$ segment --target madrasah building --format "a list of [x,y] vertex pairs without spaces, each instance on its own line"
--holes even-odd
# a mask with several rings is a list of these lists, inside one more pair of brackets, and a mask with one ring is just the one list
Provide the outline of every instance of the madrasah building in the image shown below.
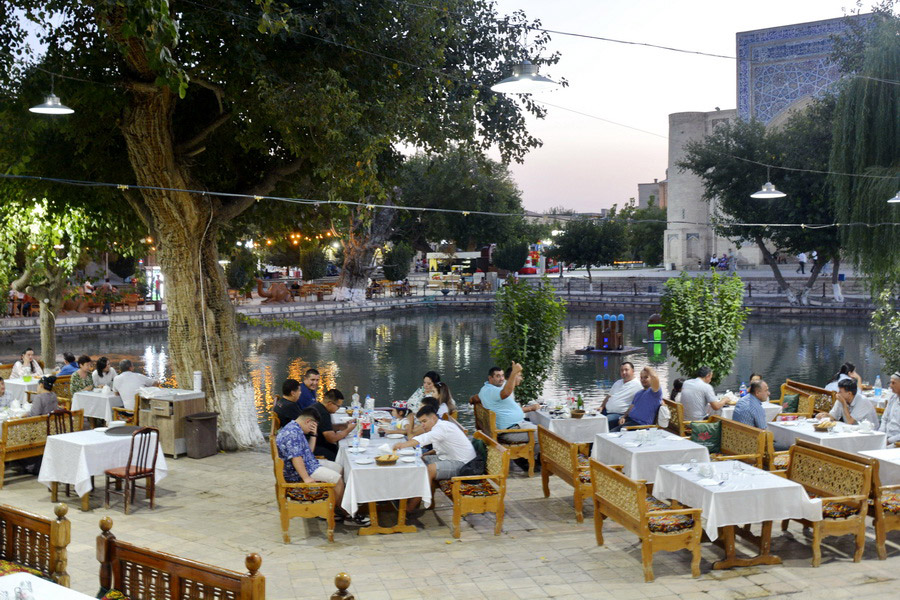
[[[734,241],[715,235],[709,223],[716,210],[716,203],[704,201],[702,180],[694,174],[680,171],[676,164],[684,158],[684,147],[687,141],[701,139],[719,126],[733,119],[756,119],[770,127],[779,127],[795,111],[804,107],[840,77],[838,67],[829,59],[833,44],[832,36],[845,34],[849,26],[843,17],[827,20],[742,32],[736,34],[737,62],[737,109],[669,114],[669,144],[667,178],[668,225],[665,234],[664,261],[668,269],[697,269],[699,264],[705,268],[711,255],[736,255],[739,266],[754,266],[762,264],[762,255],[754,244],[746,244],[739,248]],[[852,18],[868,18],[864,15]]]

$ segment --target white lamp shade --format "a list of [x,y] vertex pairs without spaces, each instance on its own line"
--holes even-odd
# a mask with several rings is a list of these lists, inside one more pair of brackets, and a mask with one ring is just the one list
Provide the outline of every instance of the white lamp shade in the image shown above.
[[28,111],[35,113],[57,115],[70,114],[74,113],[74,110],[62,104],[60,100],[56,95],[51,93],[51,94],[45,97],[45,103],[31,107]]
[[558,84],[550,79],[538,74],[538,67],[527,60],[513,66],[511,76],[493,85],[490,90],[500,93],[514,93],[518,94],[535,93],[552,90],[557,88]]
[[786,194],[777,190],[771,182],[766,182],[762,187],[760,191],[755,192],[751,197],[757,199],[777,199],[786,197]]
[[888,200],[887,202],[890,203],[900,203],[900,191],[898,191],[896,195]]

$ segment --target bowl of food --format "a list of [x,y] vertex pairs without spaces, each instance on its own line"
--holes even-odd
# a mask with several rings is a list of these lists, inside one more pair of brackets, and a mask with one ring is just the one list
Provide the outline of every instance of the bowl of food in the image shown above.
[[375,457],[375,463],[381,466],[393,465],[398,461],[399,457],[397,454],[386,454]]
[[572,418],[576,419],[580,419],[585,415],[585,411],[584,410],[574,409],[576,410],[572,410],[570,414]]
[[825,432],[830,430],[836,426],[836,422],[832,420],[824,420],[814,425],[814,430],[821,432]]

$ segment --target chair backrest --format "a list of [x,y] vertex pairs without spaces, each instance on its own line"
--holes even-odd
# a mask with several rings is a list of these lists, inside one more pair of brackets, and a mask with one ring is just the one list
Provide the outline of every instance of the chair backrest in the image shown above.
[[487,450],[486,467],[486,475],[496,475],[502,477],[502,485],[505,486],[505,480],[508,476],[509,468],[509,451],[495,440],[486,435],[478,430],[473,437],[482,441],[485,445]]
[[541,461],[550,463],[553,472],[557,472],[561,471],[574,474],[577,470],[578,465],[577,460],[577,445],[569,442],[540,425],[537,428],[537,433],[538,441],[541,452]]
[[473,404],[475,415],[476,429],[483,432],[489,437],[496,438],[495,432],[496,430],[496,414],[488,409],[479,401]]
[[728,455],[746,455],[757,454],[756,466],[762,468],[762,461],[766,451],[767,438],[765,430],[736,421],[714,415],[709,417],[710,422],[721,422],[721,436],[720,453]]
[[277,449],[276,436],[270,434],[270,450],[273,461],[274,474],[276,482],[276,485],[282,485],[287,483],[284,477],[284,462],[280,457]]
[[72,375],[58,376],[51,390],[59,397],[66,398],[71,398],[70,381]]
[[821,450],[818,446],[814,448],[796,445],[791,446],[787,478],[801,484],[809,492],[821,497],[859,495],[869,496],[872,480],[872,466],[855,460],[849,460]]
[[666,399],[664,399],[665,405],[669,408],[670,414],[669,424],[667,428],[670,431],[680,436],[686,436],[686,430],[684,418],[684,408],[681,403]]
[[280,419],[273,409],[270,413],[271,428],[270,429],[270,437],[274,437],[280,429],[281,427]]
[[799,394],[799,398],[798,413],[813,414],[819,412],[826,412],[830,411],[836,400],[836,393],[817,386],[788,379],[781,387],[781,402],[784,402],[784,396],[790,394]]
[[127,472],[131,471],[130,467],[134,466],[143,469],[155,470],[155,467],[158,455],[159,437],[159,430],[152,427],[141,427],[132,434],[131,444],[127,466],[129,468]]
[[19,458],[42,454],[48,432],[48,415],[5,420],[2,424],[2,440],[3,454],[6,461]]
[[0,364],[0,376],[5,380],[9,378],[11,374],[14,363],[10,363],[8,364]]
[[797,438],[794,443],[802,448],[806,448],[818,451],[827,454],[870,466],[872,470],[872,493],[873,497],[879,495],[879,490],[881,486],[879,470],[879,461],[874,458],[864,456],[854,452],[849,452],[817,444],[803,439]]
[[118,540],[111,532],[112,518],[104,517],[100,523],[101,533],[97,539],[97,557],[100,563],[100,585],[103,590],[115,589],[132,600],[143,600],[203,598],[213,600],[263,600],[265,596],[265,577],[258,572],[262,561],[261,557],[255,553],[246,556],[245,563],[248,573],[242,573],[152,550]]
[[75,431],[72,412],[64,408],[60,408],[49,413],[47,420],[47,436],[57,434],[68,433]]
[[54,509],[56,519],[54,520],[7,505],[0,505],[0,530],[2,542],[0,546],[0,558],[40,571],[42,575],[61,585],[68,586],[66,546],[70,543],[70,523],[66,517],[68,507],[64,504],[57,504]]
[[591,479],[594,495],[601,502],[603,512],[628,529],[634,532],[639,531],[642,521],[646,520],[646,499],[647,491],[645,482],[631,479],[620,472],[591,458],[590,463]]

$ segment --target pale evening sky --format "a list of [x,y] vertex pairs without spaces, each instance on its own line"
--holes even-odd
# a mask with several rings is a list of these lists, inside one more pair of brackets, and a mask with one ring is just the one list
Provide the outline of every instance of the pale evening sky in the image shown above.
[[[539,100],[667,136],[669,113],[736,108],[736,61],[679,53],[658,49],[554,35],[548,49],[562,53],[560,63],[540,73],[556,78],[565,77],[570,87],[536,96]],[[637,0],[629,3],[604,0],[497,0],[500,13],[523,9],[530,19],[540,19],[544,28],[735,56],[735,33],[844,16],[843,8],[854,6],[853,0],[756,0],[749,2],[698,0]],[[545,120],[529,119],[530,130],[545,144],[527,155],[524,164],[510,165],[514,177],[523,194],[525,209],[541,211],[557,205],[583,212],[594,212],[637,196],[637,184],[665,178],[668,140],[550,107]]]

